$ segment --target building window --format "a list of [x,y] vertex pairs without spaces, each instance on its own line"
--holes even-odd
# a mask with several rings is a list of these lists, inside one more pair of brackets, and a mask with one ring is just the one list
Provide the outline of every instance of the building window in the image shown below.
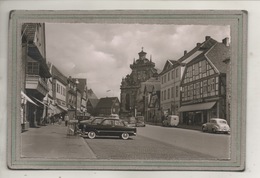
[[161,91],[161,101],[163,101],[163,91]]
[[168,72],[168,81],[170,81],[170,72]]
[[174,87],[171,87],[171,98],[174,98]]
[[37,62],[28,62],[27,65],[27,74],[34,74],[38,75],[39,73],[39,63]]
[[207,86],[208,86],[207,82],[208,84],[207,80],[204,80],[203,83],[203,90],[202,91],[203,97],[207,97]]
[[171,74],[172,72],[172,79],[174,79],[174,70],[172,70]]
[[176,68],[176,79],[178,76],[178,68]]
[[56,87],[56,92],[59,93],[59,84],[57,82]]
[[175,96],[178,97],[178,86],[176,86],[176,92]]
[[166,90],[164,90],[164,100],[166,100]]
[[166,83],[166,73],[164,76],[164,83]]
[[202,61],[201,62],[201,72],[204,74],[206,71],[206,61],[204,60]]
[[168,97],[166,98],[170,99],[170,88],[168,88],[168,92],[167,95]]

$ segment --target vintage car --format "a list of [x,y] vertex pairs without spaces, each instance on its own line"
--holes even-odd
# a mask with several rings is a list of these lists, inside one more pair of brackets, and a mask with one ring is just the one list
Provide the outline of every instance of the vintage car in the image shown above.
[[230,128],[225,119],[217,118],[214,118],[210,119],[210,121],[202,125],[202,131],[205,132],[221,133],[225,133],[230,134]]
[[81,131],[83,132],[84,127],[86,127],[86,125],[95,125],[99,124],[104,120],[102,119],[106,119],[103,117],[92,117],[88,120],[80,121],[78,126]]
[[83,134],[87,135],[91,140],[97,136],[118,136],[123,139],[126,140],[130,137],[128,136],[136,136],[136,128],[130,127],[127,126],[123,120],[108,118],[105,119],[104,118],[100,124],[88,124],[84,125],[84,127]]
[[171,115],[167,116],[167,118],[163,121],[162,125],[165,126],[169,127],[173,126],[177,127],[179,123],[179,116],[175,115]]

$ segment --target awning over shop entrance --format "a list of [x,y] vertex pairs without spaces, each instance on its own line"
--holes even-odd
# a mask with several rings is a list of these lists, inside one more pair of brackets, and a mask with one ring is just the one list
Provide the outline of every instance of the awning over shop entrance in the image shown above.
[[33,104],[37,106],[39,106],[33,101],[32,100],[32,99],[27,96],[22,90],[21,93],[21,98],[26,100],[27,101],[28,101]]
[[48,105],[44,103],[38,99],[34,97],[32,98],[34,99],[39,103],[45,106],[46,106]]
[[68,111],[68,108],[64,106],[58,105],[57,103],[58,108],[61,109],[61,112]]
[[179,112],[193,111],[206,110],[210,109],[217,103],[215,102],[208,102],[206,103],[196,104],[184,106],[180,107]]

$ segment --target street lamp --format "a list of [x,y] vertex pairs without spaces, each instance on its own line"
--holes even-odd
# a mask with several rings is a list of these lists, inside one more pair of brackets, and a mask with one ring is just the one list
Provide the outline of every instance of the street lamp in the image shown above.
[[77,78],[75,82],[76,86],[75,89],[76,87],[76,100],[75,113],[75,119],[77,119],[77,86],[79,83],[79,82]]

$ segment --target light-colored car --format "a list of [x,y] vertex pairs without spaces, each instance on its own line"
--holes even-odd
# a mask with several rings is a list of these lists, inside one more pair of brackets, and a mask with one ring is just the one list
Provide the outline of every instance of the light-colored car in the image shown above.
[[225,133],[230,134],[230,128],[226,120],[225,119],[217,118],[213,118],[211,119],[210,120],[210,121],[202,125],[202,131],[205,132],[221,133]]
[[167,117],[163,122],[163,126],[168,126],[169,127],[173,126],[177,127],[179,123],[179,116],[175,115],[171,115],[167,116]]

